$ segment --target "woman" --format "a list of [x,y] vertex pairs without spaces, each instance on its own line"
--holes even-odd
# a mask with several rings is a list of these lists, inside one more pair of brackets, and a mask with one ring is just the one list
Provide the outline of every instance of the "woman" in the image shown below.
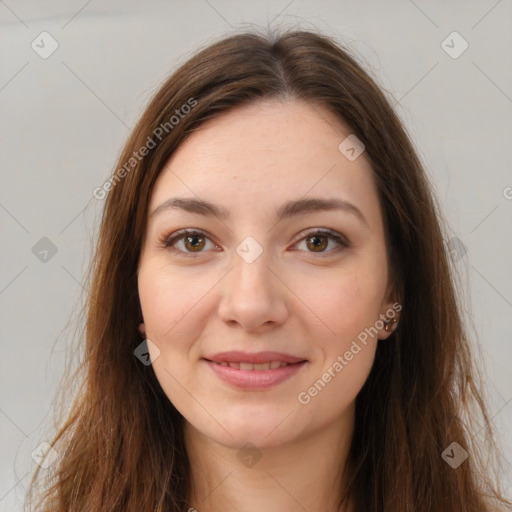
[[352,512],[490,511],[509,504],[499,493],[472,437],[472,416],[478,412],[493,445],[489,420],[475,377],[435,203],[419,161],[399,121],[382,92],[356,62],[331,39],[303,30],[267,37],[255,33],[231,36],[207,47],[178,69],[155,95],[128,140],[113,176],[93,193],[106,204],[90,279],[83,387],[67,420],[51,444],[61,455],[38,511],[187,511],[322,510]]

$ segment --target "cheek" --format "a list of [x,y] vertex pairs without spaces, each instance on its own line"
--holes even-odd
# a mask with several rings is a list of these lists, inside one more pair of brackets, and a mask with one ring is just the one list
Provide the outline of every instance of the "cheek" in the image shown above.
[[325,285],[311,294],[308,300],[323,322],[324,328],[314,327],[310,322],[309,335],[316,348],[317,357],[314,365],[312,377],[303,389],[299,399],[300,404],[310,402],[308,412],[312,421],[316,417],[322,417],[323,423],[332,421],[350,406],[368,378],[374,359],[378,341],[371,328],[379,318],[381,295],[381,285],[379,281],[372,278],[370,273],[358,272],[354,268],[353,272],[343,272],[322,281]]
[[203,328],[202,322],[209,316],[204,310],[205,302],[201,300],[213,285],[208,279],[202,280],[196,279],[186,273],[173,271],[171,267],[160,262],[148,262],[140,267],[138,278],[139,295],[147,336],[158,348],[157,357],[152,358],[152,367],[159,382],[167,397],[181,410],[187,410],[187,404],[190,400],[190,396],[184,389],[194,389],[194,382],[189,370],[191,351]]
[[[301,397],[302,401],[310,398],[310,405],[313,405],[311,412],[315,414],[325,416],[324,421],[328,422],[332,421],[352,404],[368,378],[374,359],[376,348],[376,341],[372,341],[364,345],[358,342],[349,345],[346,351],[338,353],[333,359],[326,362],[322,372]],[[347,354],[351,354],[351,359],[347,359]]]
[[186,272],[177,273],[161,265],[148,265],[140,269],[138,281],[140,302],[148,336],[153,336],[155,341],[163,343],[171,337],[175,338],[186,329],[191,329],[191,318],[195,319],[192,325],[199,329],[198,314],[201,310],[201,300],[215,284],[215,280],[207,277],[199,280]]
[[[363,331],[374,324],[379,316],[385,283],[374,270],[367,265],[358,265],[339,269],[339,271],[331,271],[323,277],[315,276],[310,278],[306,276],[301,278],[301,284],[297,294],[322,323],[322,337],[325,341],[325,350],[334,348],[341,350]],[[311,332],[312,339],[319,338]]]

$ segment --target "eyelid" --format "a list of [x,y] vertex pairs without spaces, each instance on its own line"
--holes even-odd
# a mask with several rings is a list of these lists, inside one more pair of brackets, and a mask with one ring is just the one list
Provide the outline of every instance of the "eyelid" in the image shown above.
[[312,256],[316,258],[327,258],[337,254],[342,250],[351,247],[352,245],[349,241],[346,236],[338,232],[328,228],[309,228],[298,234],[295,241],[293,243],[293,247],[304,241],[308,238],[314,236],[323,236],[333,241],[338,244],[338,246],[329,250],[320,252],[308,251],[304,251],[296,249],[291,249],[299,252],[304,253],[309,257]]
[[327,228],[308,228],[298,234],[295,241],[293,242],[295,246],[296,244],[309,236],[317,235],[326,237],[334,240],[343,245],[348,246],[351,244],[346,237],[342,234],[334,230]]
[[159,246],[165,249],[169,249],[170,250],[186,257],[196,257],[200,255],[206,251],[200,251],[196,253],[183,251],[175,248],[173,245],[187,236],[192,236],[199,235],[209,240],[218,247],[218,245],[213,238],[208,232],[201,229],[191,228],[184,228],[166,235],[162,236],[159,241]]
[[[211,235],[205,230],[193,228],[185,228],[163,236],[160,239],[160,247],[172,250],[186,257],[196,257],[208,251],[200,251],[196,253],[183,251],[175,248],[173,245],[187,236],[192,236],[199,235],[211,241],[214,245],[219,246]],[[315,255],[322,257],[330,255],[338,250],[337,249],[350,247],[352,245],[345,236],[338,232],[328,228],[308,228],[298,234],[293,242],[294,246],[305,239],[310,236],[323,236],[338,243],[339,247],[323,252],[303,251]]]

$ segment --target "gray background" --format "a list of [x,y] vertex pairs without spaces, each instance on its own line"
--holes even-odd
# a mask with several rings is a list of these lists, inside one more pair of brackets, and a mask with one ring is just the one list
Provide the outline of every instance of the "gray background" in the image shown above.
[[[0,316],[2,328],[0,418],[0,511],[21,510],[23,494],[35,465],[30,453],[48,437],[51,403],[63,371],[72,333],[67,321],[79,310],[84,277],[103,204],[91,194],[112,172],[123,143],[149,98],[166,76],[204,45],[236,28],[273,25],[318,29],[346,44],[374,75],[380,85],[400,102],[396,106],[432,179],[450,229],[457,265],[472,299],[465,311],[474,324],[487,371],[491,413],[508,460],[512,461],[512,387],[509,371],[512,359],[512,281],[510,267],[512,252],[512,180],[511,165],[512,117],[512,1],[434,2],[401,0],[392,2],[314,1],[231,2],[222,0],[128,2],[124,1],[28,1],[0,0],[1,31],[0,52],[1,159],[0,220],[2,231],[0,289]],[[59,43],[56,51],[45,59],[30,47],[33,40],[42,47],[40,33],[46,31]],[[463,48],[461,39],[448,38],[450,57],[441,44],[455,30],[470,46],[457,59],[452,56]],[[57,254],[40,252],[50,248],[45,237],[57,248]],[[508,466],[508,495],[512,495],[511,470]],[[44,51],[50,50],[50,39],[45,39]]]

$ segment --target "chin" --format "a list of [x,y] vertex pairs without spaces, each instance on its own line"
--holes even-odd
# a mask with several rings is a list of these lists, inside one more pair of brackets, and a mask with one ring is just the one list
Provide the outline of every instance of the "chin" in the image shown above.
[[228,448],[241,452],[250,451],[251,449],[262,450],[260,451],[282,447],[293,440],[296,434],[289,433],[285,432],[281,433],[274,433],[270,435],[258,428],[247,431],[232,432],[232,437],[225,433],[219,438],[213,438],[214,441]]
[[268,410],[268,406],[262,406],[266,409],[257,414],[248,410],[238,410],[233,416],[216,418],[220,424],[209,422],[205,430],[199,429],[203,434],[224,446],[239,450],[249,443],[260,449],[268,449],[281,446],[297,438],[299,433],[297,422],[292,420],[290,410],[283,412],[279,410],[273,412]]

